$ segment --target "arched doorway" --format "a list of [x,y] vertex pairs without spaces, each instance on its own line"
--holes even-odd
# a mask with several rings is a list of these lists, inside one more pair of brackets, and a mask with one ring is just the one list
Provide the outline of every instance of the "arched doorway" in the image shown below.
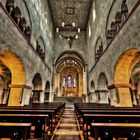
[[49,102],[50,90],[50,83],[51,82],[47,81],[45,87],[45,96],[44,94],[45,98],[44,96],[44,102]]
[[[24,65],[21,59],[15,54],[11,52],[7,51],[6,51],[0,54],[0,64],[1,78],[5,81],[6,85],[6,90],[9,89],[10,87],[10,94],[8,96],[9,98],[7,99],[5,94],[4,101],[6,103],[8,99],[8,105],[11,106],[19,106],[21,103],[21,98],[23,93],[23,89],[25,84],[25,74]],[[6,94],[8,94],[7,91],[6,92]]]
[[[130,82],[132,82],[131,80],[131,76],[136,65],[140,64],[140,51],[139,51],[136,49],[130,49],[132,50],[128,50],[123,53],[119,58],[116,64],[114,78],[114,86],[119,97],[119,106],[132,106],[132,100],[130,90],[131,86]],[[138,93],[137,100],[140,101],[139,91]]]
[[107,90],[108,85],[108,81],[106,77],[105,73],[100,73],[98,80],[98,87],[96,88],[98,88],[96,92],[98,92],[98,98],[100,103],[108,103],[108,98],[109,100],[108,95],[108,88]]
[[40,101],[40,97],[42,90],[42,79],[40,74],[38,73],[37,72],[34,76],[33,81],[32,79],[33,88],[32,93],[33,91],[33,103],[39,103]]
[[55,66],[55,85],[54,90],[57,97],[82,97],[83,94],[86,88],[86,86],[84,86],[86,79],[86,73],[84,76],[85,70],[85,64],[83,60],[77,53],[71,52],[66,52],[57,59]]

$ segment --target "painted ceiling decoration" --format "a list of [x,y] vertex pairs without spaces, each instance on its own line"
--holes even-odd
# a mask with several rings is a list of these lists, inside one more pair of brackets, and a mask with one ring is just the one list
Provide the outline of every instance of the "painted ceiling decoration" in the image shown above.
[[[64,31],[74,30],[72,31],[74,31],[78,29],[79,27],[81,31],[82,31],[86,30],[87,26],[87,23],[89,19],[89,14],[91,9],[92,1],[93,0],[47,0],[49,1],[50,9],[54,23],[54,28],[58,28]],[[65,26],[63,28],[62,25],[64,22],[65,24]],[[74,23],[75,25],[74,29],[72,25]]]

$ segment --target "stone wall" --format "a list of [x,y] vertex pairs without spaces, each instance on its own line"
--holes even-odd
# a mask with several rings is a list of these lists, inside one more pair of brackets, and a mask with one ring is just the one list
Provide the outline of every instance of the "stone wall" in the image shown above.
[[[36,73],[40,73],[40,74],[42,78],[42,88],[41,90],[45,91],[45,87],[46,81],[50,81],[51,83],[52,77],[52,72],[51,74],[53,62],[52,56],[53,52],[53,29],[49,11],[47,5],[46,6],[46,12],[42,11],[45,10],[41,8],[39,3],[34,3],[34,1],[28,1],[24,1],[28,9],[29,15],[27,15],[27,11],[23,11],[26,10],[25,8],[21,9],[21,11],[26,19],[26,15],[27,17],[27,23],[29,23],[29,16],[30,18],[32,30],[31,40],[30,44],[26,39],[26,38],[20,30],[15,24],[5,11],[7,11],[1,8],[5,6],[6,1],[2,1],[2,7],[0,7],[0,33],[1,31],[0,38],[0,54],[2,54],[6,51],[11,52],[18,56],[22,61],[24,65],[25,71],[25,83],[21,83],[28,85],[32,87],[32,82],[33,78]],[[39,36],[43,38],[44,42],[46,49],[45,47],[46,53],[45,51],[46,57],[44,63],[36,52],[35,50],[36,46],[36,42]],[[29,104],[29,98],[31,93],[31,89],[28,89],[24,91],[24,93],[22,103],[22,105],[27,104]],[[23,3],[18,1],[15,1],[15,5],[19,7],[23,6]],[[41,102],[43,102],[43,100],[44,96],[41,96]]]
[[[92,80],[93,80],[95,84],[95,90],[97,89],[98,85],[97,83],[100,73],[104,72],[106,76],[108,81],[108,85],[110,85],[114,83],[114,78],[115,68],[117,61],[122,53],[123,53],[127,50],[134,48],[140,50],[140,43],[139,39],[140,35],[139,31],[140,29],[140,23],[139,25],[140,16],[139,11],[140,13],[140,6],[137,7],[133,13],[128,19],[124,25],[114,39],[109,46],[107,46],[106,37],[106,23],[109,11],[110,8],[112,4],[112,0],[109,0],[105,1],[101,1],[103,2],[95,1],[97,17],[94,23],[92,21],[92,13],[89,22],[89,26],[91,26],[91,37],[87,37],[88,47],[88,60],[89,78],[90,84]],[[103,54],[97,62],[95,64],[95,58],[94,54],[96,41],[100,35],[103,41],[104,50],[105,50]],[[131,10],[133,5],[132,2],[134,0],[129,0],[128,2],[128,6]],[[119,3],[115,3],[115,9],[118,10],[117,8],[120,3],[117,1]],[[112,20],[110,18],[109,22]],[[88,35],[88,30],[87,33]],[[90,91],[90,86],[89,89]]]
[[68,51],[73,51],[77,52],[82,55],[82,56],[84,59],[86,63],[87,59],[87,50],[86,52],[87,48],[86,39],[85,32],[81,32],[79,35],[78,39],[73,39],[72,43],[72,47],[70,48],[68,41],[66,38],[60,38],[59,34],[55,34],[55,40],[54,55],[54,60],[55,60],[64,52],[70,50]]

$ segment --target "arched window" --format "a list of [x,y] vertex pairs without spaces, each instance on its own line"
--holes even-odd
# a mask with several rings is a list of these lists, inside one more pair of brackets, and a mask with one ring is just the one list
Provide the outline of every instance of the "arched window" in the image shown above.
[[70,75],[69,74],[67,80],[68,78],[67,82],[68,80],[68,87],[71,87],[72,85],[72,76]]
[[95,1],[93,4],[93,9],[92,14],[93,22],[95,22],[96,16],[96,12],[95,5]]
[[95,61],[96,61],[100,58],[103,53],[103,49],[104,51],[103,47],[103,43],[101,37],[99,36],[96,42],[95,49]]
[[66,86],[66,78],[64,76],[63,81],[63,88],[67,87]]
[[73,87],[76,88],[77,82],[75,76],[73,79]]

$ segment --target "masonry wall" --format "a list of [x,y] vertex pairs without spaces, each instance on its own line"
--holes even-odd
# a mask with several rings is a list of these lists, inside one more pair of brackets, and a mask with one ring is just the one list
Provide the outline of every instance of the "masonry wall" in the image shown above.
[[[87,47],[86,40],[86,36],[85,32],[81,32],[79,35],[78,39],[73,39],[72,44],[72,46],[70,47],[67,39],[65,38],[60,38],[59,34],[56,33],[55,35],[55,39],[54,54],[54,60],[56,60],[63,52],[68,51],[73,51],[78,52],[84,59],[86,63],[87,59]],[[69,34],[68,35],[69,37]]]
[[[52,70],[53,60],[52,56],[53,52],[53,28],[52,24],[48,7],[47,3],[45,9],[41,8],[41,4],[43,5],[43,3],[38,3],[34,3],[34,1],[23,1],[24,3],[20,2],[17,0],[15,1],[15,5],[21,8],[22,16],[26,17],[27,15],[27,24],[30,25],[31,23],[32,32],[30,44],[26,39],[26,38],[16,26],[15,24],[9,17],[5,11],[7,11],[1,8],[4,7],[6,2],[7,1],[3,0],[2,3],[2,7],[0,7],[0,33],[1,31],[0,38],[0,52],[1,54],[6,51],[7,51],[11,52],[20,57],[20,58],[23,62],[25,69],[25,74],[26,79],[25,84],[26,84],[32,87],[32,82],[33,78],[36,73],[40,73],[42,80],[42,88],[41,90],[45,91],[45,85],[47,81],[51,82],[52,78],[52,73],[51,75]],[[35,51],[36,47],[36,42],[38,38],[38,37],[42,36],[45,46],[45,61],[43,62],[40,57]],[[28,104],[30,99],[26,99],[26,95],[29,97],[27,94],[31,94],[31,90],[25,90],[25,96],[23,100],[23,104]],[[28,11],[24,11],[27,10],[24,8],[22,9],[22,5],[26,4]],[[42,92],[41,101],[42,103],[44,98],[44,97]],[[46,10],[45,12],[43,11]]]
[[[140,16],[140,6],[137,7],[133,13],[129,18],[116,36],[110,44],[111,45],[107,45],[106,35],[106,31],[110,24],[115,18],[115,14],[120,8],[122,1],[116,1],[112,2],[111,0],[102,1],[102,2],[99,0],[95,1],[96,18],[94,22],[93,21],[93,16],[91,11],[90,19],[87,31],[87,35],[88,53],[89,58],[88,56],[89,83],[89,92],[91,89],[90,84],[93,79],[95,86],[95,90],[99,89],[98,88],[98,80],[99,74],[103,72],[106,76],[108,81],[108,85],[112,85],[114,82],[114,78],[115,66],[121,54],[130,49],[135,48],[139,50],[140,50],[140,32],[139,34],[140,26],[140,22],[139,24]],[[103,54],[97,62],[95,62],[95,48],[98,37],[101,37],[103,44],[104,52]],[[136,4],[137,1],[134,2],[133,0],[128,0],[127,2],[129,10],[129,12],[133,9]],[[88,35],[89,33],[89,26],[91,26],[91,34],[90,38]],[[115,8],[110,10],[111,6]],[[108,19],[108,17],[110,13],[110,17]]]

